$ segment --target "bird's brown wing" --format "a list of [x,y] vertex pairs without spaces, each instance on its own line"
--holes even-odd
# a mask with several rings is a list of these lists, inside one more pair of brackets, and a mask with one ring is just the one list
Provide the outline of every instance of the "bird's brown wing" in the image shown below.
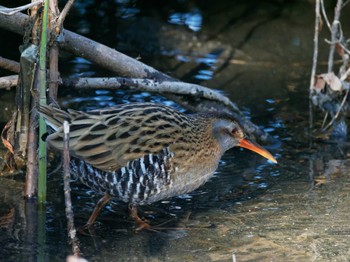
[[[133,104],[133,106],[122,106],[101,110],[97,110],[86,113],[78,111],[69,110],[69,114],[58,109],[54,109],[55,114],[61,118],[59,120],[55,119],[56,123],[63,119],[70,118],[70,135],[69,146],[71,154],[104,171],[111,171],[116,170],[124,166],[130,161],[146,155],[160,153],[163,149],[176,142],[180,135],[186,127],[181,127],[181,123],[185,120],[185,115],[169,108],[150,103],[148,104]],[[47,139],[50,145],[56,149],[63,150],[63,128],[59,127],[56,132],[50,135]]]

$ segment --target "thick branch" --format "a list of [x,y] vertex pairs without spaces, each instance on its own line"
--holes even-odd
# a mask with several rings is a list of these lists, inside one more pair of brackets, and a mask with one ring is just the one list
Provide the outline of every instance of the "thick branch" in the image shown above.
[[67,30],[63,30],[63,38],[65,40],[61,42],[60,45],[63,49],[72,53],[80,57],[82,57],[95,63],[122,76],[126,76],[138,78],[154,78],[158,80],[171,80],[171,77],[160,72],[153,68],[123,54],[111,48],[80,35]]
[[4,58],[0,56],[0,68],[2,68],[9,71],[16,73],[19,73],[20,69],[20,64],[18,62]]
[[1,77],[0,78],[0,89],[10,89],[12,87],[16,86],[18,82],[18,75],[9,75],[11,76]]

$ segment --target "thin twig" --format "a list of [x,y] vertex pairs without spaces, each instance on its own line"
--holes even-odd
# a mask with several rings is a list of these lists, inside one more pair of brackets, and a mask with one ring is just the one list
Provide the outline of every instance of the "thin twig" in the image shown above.
[[320,9],[320,0],[316,0],[315,7],[315,20],[314,39],[314,45],[313,62],[311,71],[310,88],[310,97],[311,95],[311,90],[313,89],[315,82],[316,70],[317,66],[318,52],[318,44],[320,25],[321,20]]
[[69,162],[70,164],[69,143],[69,125],[67,121],[64,121],[63,128],[64,126],[64,148],[63,155],[64,161],[63,159],[64,181],[64,187],[65,203],[66,209],[67,225],[68,237],[70,238],[72,246],[72,251],[75,257],[79,257],[80,253],[79,243],[76,234],[76,230],[74,224],[74,214],[72,208],[70,181],[70,169]]
[[331,42],[329,55],[328,64],[328,73],[331,73],[333,70],[333,62],[334,58],[335,44],[337,40],[337,35],[340,22],[339,20],[342,6],[343,1],[342,0],[338,0],[337,3],[335,10],[334,18],[331,29]]
[[324,1],[322,0],[321,1],[321,8],[323,17],[326,22],[327,26],[331,32],[331,26],[326,13],[324,5]]
[[[336,44],[338,44],[343,48],[344,52],[348,52],[348,50],[342,45],[343,35],[343,34],[340,22],[340,16],[341,10],[344,5],[342,0],[338,0],[337,3],[335,10],[334,19],[332,24],[331,33],[330,50],[328,64],[328,73],[331,73],[332,71],[334,55]],[[344,106],[346,101],[349,94],[349,88],[347,88],[346,92],[338,109],[336,113],[327,126],[323,128],[323,124],[322,126],[323,130],[327,130],[328,128],[332,126],[335,121],[339,116]],[[344,81],[350,73],[350,69],[348,69],[340,78],[341,81]],[[347,66],[345,61],[344,60],[345,65],[343,66],[345,67]],[[339,37],[338,35],[339,32]]]
[[66,4],[59,17],[58,18],[56,25],[56,34],[58,34],[60,33],[63,26],[63,23],[70,9],[74,2],[74,0],[69,0]]
[[349,92],[350,88],[348,89],[347,89],[342,101],[342,102],[337,111],[337,112],[330,122],[328,124],[323,130],[327,130],[328,128],[332,126],[336,119],[338,118],[341,111],[347,99]]
[[[313,62],[311,71],[311,75],[309,91],[309,129],[310,133],[313,128],[313,124],[312,101],[311,97],[312,95],[312,91],[315,84],[316,70],[317,66],[318,52],[318,44],[320,25],[321,21],[320,8],[320,0],[316,0],[315,7],[315,19],[314,40],[314,45]],[[311,139],[310,142],[311,144]]]
[[324,127],[326,123],[328,116],[328,112],[326,112],[326,113],[323,120],[321,127],[321,129],[324,129]]
[[43,3],[43,0],[40,0],[29,4],[14,8],[8,8],[4,7],[0,8],[0,13],[7,15],[13,15],[17,13],[30,8],[38,5]]
[[345,73],[341,76],[340,80],[343,81],[350,75],[350,66]]

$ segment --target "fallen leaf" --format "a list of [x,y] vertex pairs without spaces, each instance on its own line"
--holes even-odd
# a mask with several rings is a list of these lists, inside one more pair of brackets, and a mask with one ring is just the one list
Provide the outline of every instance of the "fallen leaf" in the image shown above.
[[14,208],[11,208],[9,212],[9,213],[6,214],[1,217],[0,218],[0,227],[5,227],[12,223],[13,223],[14,220],[15,210]]
[[11,126],[13,122],[12,123],[12,118],[5,126],[2,131],[1,135],[1,139],[5,147],[13,154],[14,154],[14,150],[12,145],[4,136],[4,134],[8,131]]
[[329,86],[333,91],[342,91],[343,89],[342,84],[339,78],[332,72],[330,73],[322,74],[316,77],[322,78]]
[[335,44],[335,45],[337,53],[343,58],[345,53],[343,47],[338,43]]
[[324,79],[322,78],[324,77],[316,76],[315,79],[315,83],[313,89],[319,92],[323,90],[325,86],[326,83]]

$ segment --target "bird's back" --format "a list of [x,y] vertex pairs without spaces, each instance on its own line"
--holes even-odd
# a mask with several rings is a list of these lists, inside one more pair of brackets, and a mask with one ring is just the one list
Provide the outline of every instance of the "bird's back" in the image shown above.
[[59,150],[63,150],[63,130],[62,125],[64,120],[68,121],[70,125],[70,153],[74,156],[104,171],[113,171],[125,166],[127,162],[141,157],[148,154],[157,154],[170,145],[181,140],[184,133],[191,132],[191,122],[187,116],[169,107],[151,103],[132,103],[110,108],[85,112],[70,110],[66,112],[50,106],[41,106],[39,110],[41,114],[43,114],[50,126],[54,126],[55,132],[48,136],[47,140],[50,146]]

